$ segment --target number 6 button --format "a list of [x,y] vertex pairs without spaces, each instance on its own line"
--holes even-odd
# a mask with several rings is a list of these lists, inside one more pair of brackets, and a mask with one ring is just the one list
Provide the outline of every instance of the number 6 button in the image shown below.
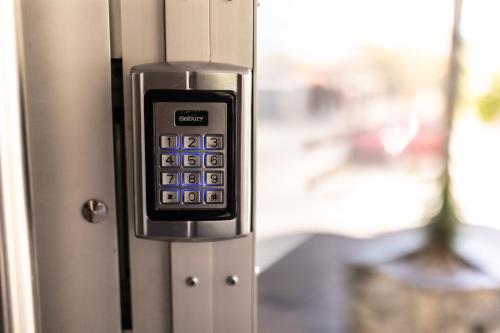
[[214,149],[214,150],[223,148],[223,140],[222,135],[206,135],[205,138],[205,147],[207,150],[211,150]]
[[223,165],[223,155],[221,154],[211,154],[207,153],[206,155],[205,153],[205,166],[208,168],[215,168],[222,167]]

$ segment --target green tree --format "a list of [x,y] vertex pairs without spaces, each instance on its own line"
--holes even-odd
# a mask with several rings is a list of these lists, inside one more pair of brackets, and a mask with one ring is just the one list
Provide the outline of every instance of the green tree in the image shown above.
[[462,46],[462,39],[460,33],[460,27],[462,7],[462,0],[455,0],[454,13],[454,18],[448,75],[446,90],[445,116],[443,130],[443,136],[442,155],[444,167],[440,179],[442,187],[440,207],[436,214],[432,217],[427,225],[427,241],[423,249],[409,256],[411,257],[424,260],[427,263],[433,263],[437,265],[450,267],[468,264],[455,253],[454,242],[458,227],[461,222],[454,204],[451,187],[450,166],[451,162],[450,157],[450,140],[453,128],[453,121],[457,106],[461,68],[460,63],[460,58]]

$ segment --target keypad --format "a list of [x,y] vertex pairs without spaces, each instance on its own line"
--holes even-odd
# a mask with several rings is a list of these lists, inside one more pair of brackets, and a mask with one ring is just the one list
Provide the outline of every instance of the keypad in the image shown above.
[[225,154],[224,143],[225,135],[216,133],[200,134],[170,134],[159,134],[159,168],[158,185],[160,196],[160,204],[167,209],[173,206],[177,209],[184,207],[188,209],[208,207],[224,207],[225,201],[225,182],[226,172],[224,168]]

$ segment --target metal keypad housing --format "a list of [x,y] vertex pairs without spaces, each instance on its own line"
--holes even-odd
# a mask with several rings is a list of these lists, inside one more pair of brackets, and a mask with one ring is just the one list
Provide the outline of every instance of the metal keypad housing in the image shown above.
[[[200,211],[225,209],[227,205],[228,182],[227,161],[228,155],[227,146],[228,135],[227,131],[228,115],[227,104],[220,102],[158,102],[153,105],[155,155],[156,167],[155,184],[156,188],[155,201],[156,209],[162,211]],[[177,111],[192,111],[204,110],[208,112],[208,124],[204,126],[197,125],[191,126],[176,126],[175,117]]]
[[[253,135],[252,72],[250,68],[225,64],[205,63],[159,63],[134,66],[131,71],[132,101],[132,117],[126,119],[126,128],[131,130],[132,140],[126,140],[127,150],[130,154],[131,187],[128,199],[133,213],[136,237],[162,240],[199,241],[229,239],[250,233],[252,216],[253,160]],[[200,147],[196,149],[181,149],[185,136],[197,136]],[[186,186],[190,179],[197,184]],[[186,197],[193,202],[183,203]],[[176,110],[182,111],[175,118]]]

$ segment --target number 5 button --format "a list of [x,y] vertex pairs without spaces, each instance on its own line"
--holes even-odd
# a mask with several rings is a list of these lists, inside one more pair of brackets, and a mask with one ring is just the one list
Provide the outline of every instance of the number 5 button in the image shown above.
[[223,139],[222,135],[206,135],[205,138],[205,148],[208,150],[210,150],[214,149],[214,150],[223,148]]
[[208,153],[206,154],[205,155],[205,166],[208,168],[214,168],[223,167],[223,155],[221,154],[212,154]]
[[201,167],[200,166],[200,156],[196,154],[183,154],[183,166],[189,168]]

